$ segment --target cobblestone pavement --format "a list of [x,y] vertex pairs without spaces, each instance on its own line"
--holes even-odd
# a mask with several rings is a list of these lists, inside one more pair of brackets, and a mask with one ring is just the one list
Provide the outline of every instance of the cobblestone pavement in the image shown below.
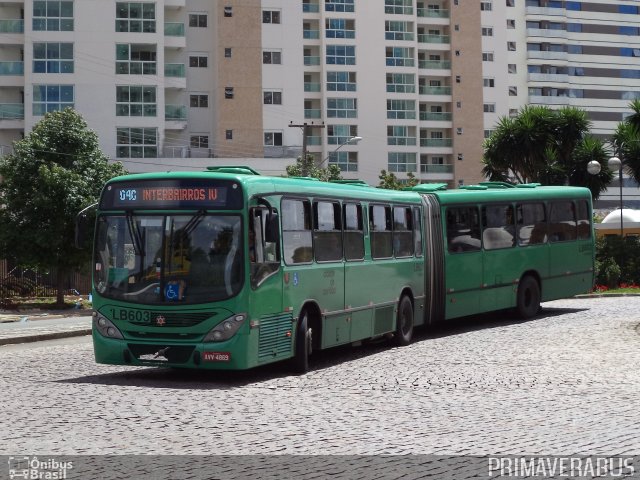
[[19,318],[14,318],[7,315],[0,316],[0,345],[46,340],[76,336],[87,335],[91,333],[91,315],[69,317],[65,318],[56,317],[52,318],[48,317],[43,317],[23,316]]
[[397,349],[379,345],[340,349],[314,354],[311,373],[292,377],[284,367],[263,368],[248,372],[218,373],[95,365],[89,340],[78,340],[65,345],[0,346],[0,454],[166,454],[459,454],[463,455],[516,454],[572,454],[617,455],[640,453],[640,387],[638,373],[640,362],[640,297],[567,300],[548,302],[540,317],[523,323],[506,314],[493,314],[457,322],[417,335],[413,345]]

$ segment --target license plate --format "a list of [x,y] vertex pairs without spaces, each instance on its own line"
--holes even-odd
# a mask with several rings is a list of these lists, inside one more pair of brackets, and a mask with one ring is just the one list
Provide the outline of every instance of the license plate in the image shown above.
[[204,361],[213,362],[229,362],[231,359],[231,352],[204,352],[203,357]]

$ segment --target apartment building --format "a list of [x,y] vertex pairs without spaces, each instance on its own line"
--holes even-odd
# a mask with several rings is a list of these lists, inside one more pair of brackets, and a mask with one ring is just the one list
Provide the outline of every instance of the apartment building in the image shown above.
[[513,115],[527,103],[552,106],[574,105],[587,111],[595,133],[606,138],[629,112],[628,102],[640,96],[640,40],[639,5],[635,1],[485,0],[170,0],[139,2],[94,0],[0,1],[0,149],[9,152],[11,143],[29,131],[45,112],[71,106],[79,111],[99,136],[101,147],[110,158],[120,160],[132,171],[205,167],[213,163],[247,163],[266,173],[279,173],[305,150],[320,164],[337,164],[346,178],[360,178],[375,185],[383,168],[404,180],[411,171],[423,182],[444,182],[453,186],[481,181],[482,141],[502,115]]

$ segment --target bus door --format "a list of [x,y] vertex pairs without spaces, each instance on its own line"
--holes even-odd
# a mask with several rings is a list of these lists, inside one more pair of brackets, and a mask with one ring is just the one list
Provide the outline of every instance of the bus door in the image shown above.
[[480,306],[480,294],[483,282],[483,253],[481,247],[479,208],[475,206],[450,206],[445,209],[446,248],[445,270],[446,288],[446,313],[445,318],[454,318],[477,313]]
[[500,205],[486,205],[481,208],[483,256],[483,288],[480,303],[480,311],[488,311],[509,308],[514,306],[515,293],[517,289],[517,282],[524,267],[522,263],[522,250],[516,248],[516,231],[513,205],[507,204]]

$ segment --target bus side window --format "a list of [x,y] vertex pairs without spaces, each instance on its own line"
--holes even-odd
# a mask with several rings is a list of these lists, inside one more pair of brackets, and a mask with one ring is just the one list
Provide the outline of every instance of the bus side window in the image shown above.
[[369,205],[369,215],[371,250],[371,254],[373,259],[391,258],[393,254],[392,235],[392,230],[391,207],[383,205]]
[[314,202],[314,251],[316,261],[321,262],[342,260],[342,222],[339,203],[327,202]]
[[456,207],[447,209],[446,217],[447,223],[447,232],[448,252],[455,253],[473,251],[477,251],[481,249],[480,226],[478,211],[477,207]]
[[543,203],[532,203],[528,204],[517,204],[517,211],[518,244],[521,246],[534,245],[546,243],[547,239],[547,224],[545,211],[545,207]]
[[579,240],[587,240],[591,238],[591,227],[589,211],[588,203],[585,199],[576,201],[577,211],[577,236]]
[[394,207],[393,210],[393,241],[394,253],[396,257],[408,257],[413,255],[414,246],[413,243],[413,227],[412,229],[413,219],[410,207]]
[[512,205],[492,205],[483,207],[483,242],[484,248],[488,250],[513,247],[515,244],[515,230]]
[[309,263],[312,261],[312,246],[311,213],[310,202],[306,200],[288,199],[283,199],[281,211],[283,238],[284,259],[287,265]]
[[575,207],[573,201],[558,201],[551,203],[550,207],[549,222],[549,238],[551,242],[556,242],[576,240],[577,234],[576,230]]
[[423,253],[422,228],[421,215],[421,211],[418,207],[413,209],[414,223],[414,234],[415,254],[417,257],[421,257]]
[[358,204],[343,204],[344,248],[345,258],[347,261],[360,260],[364,260],[364,227],[362,206]]

